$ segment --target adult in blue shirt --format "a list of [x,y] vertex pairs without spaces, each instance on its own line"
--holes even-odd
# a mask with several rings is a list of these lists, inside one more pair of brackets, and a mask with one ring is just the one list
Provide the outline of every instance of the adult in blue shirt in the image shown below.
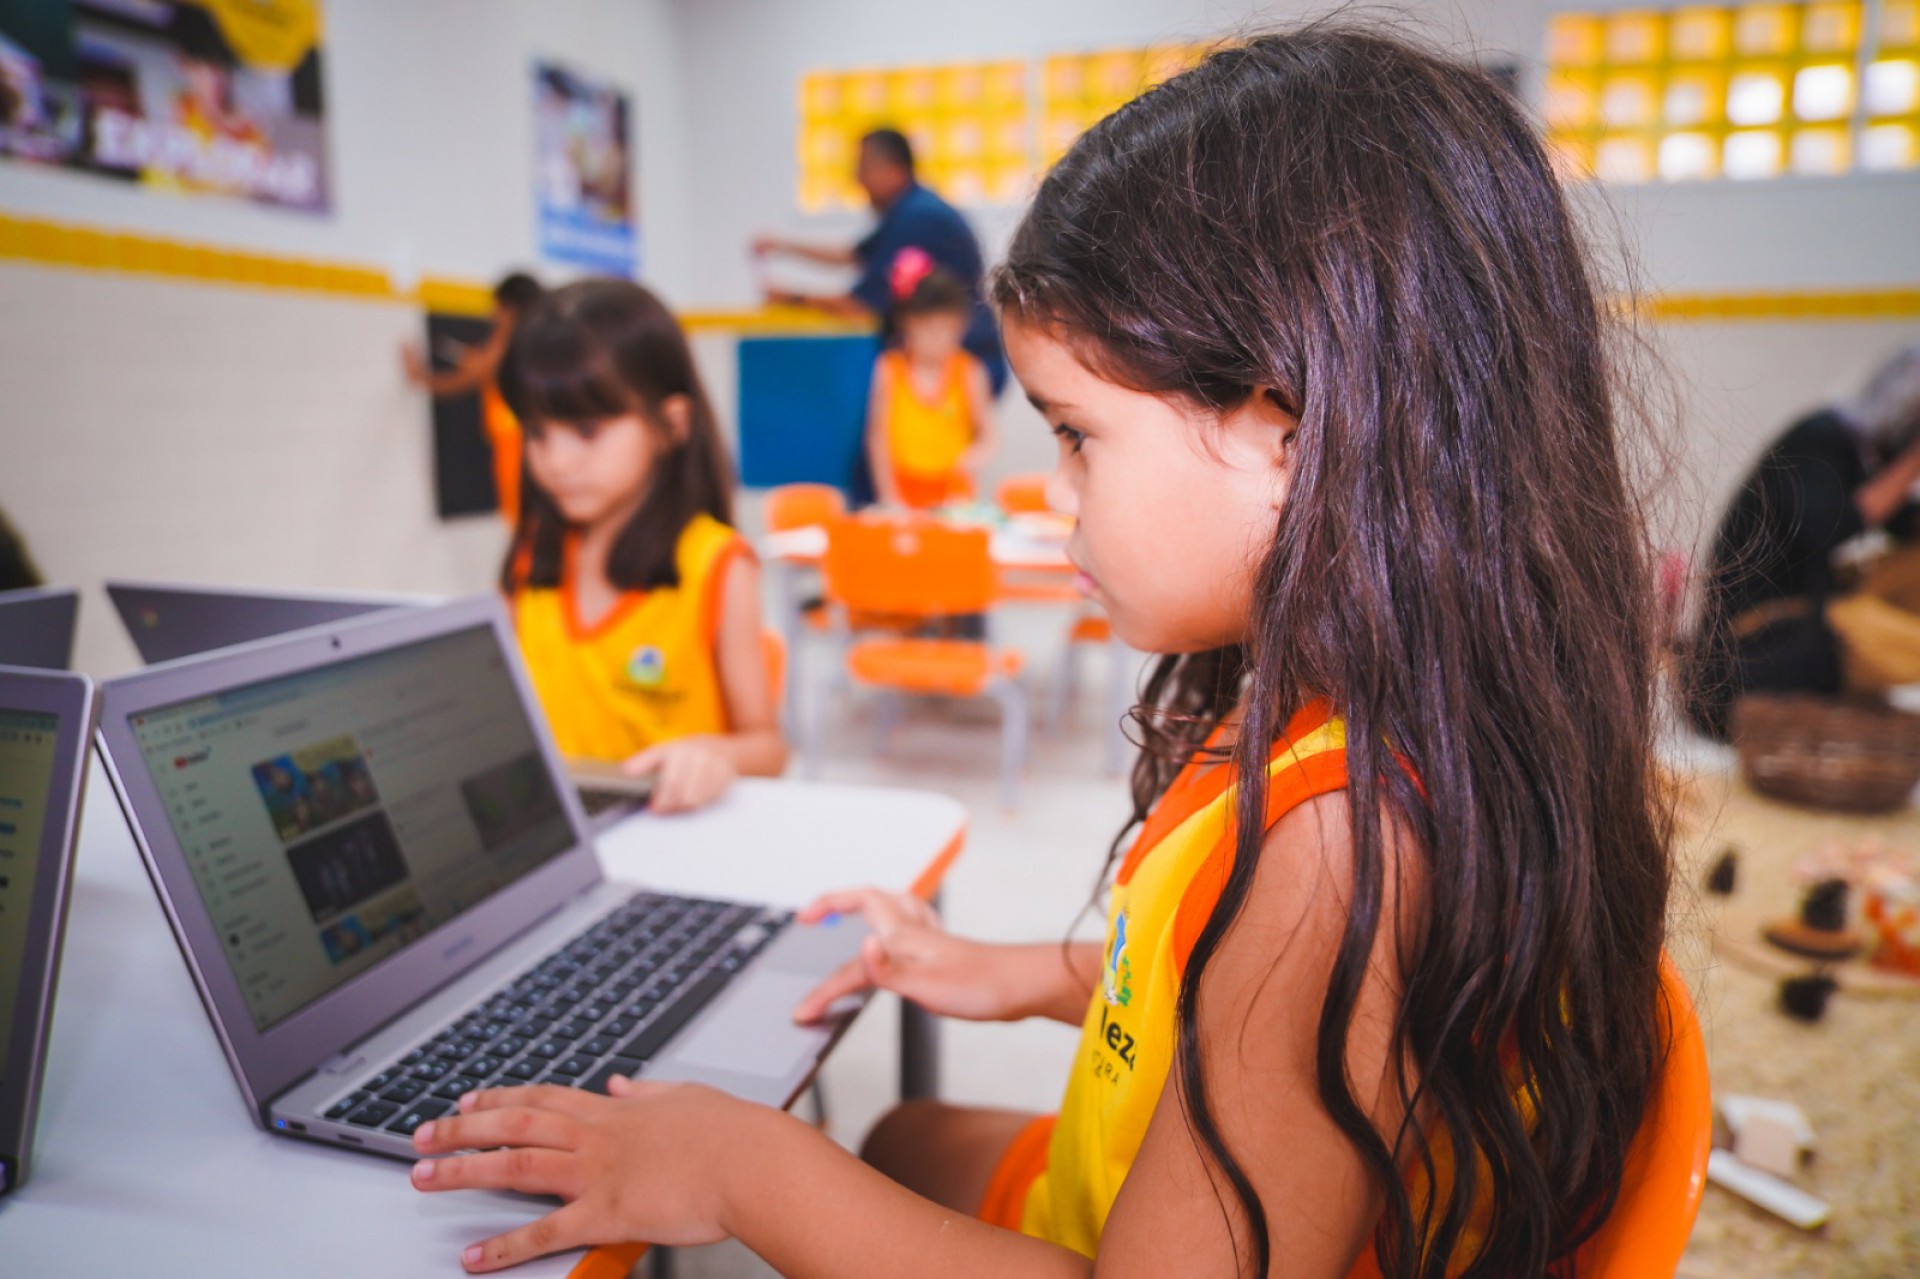
[[974,301],[964,347],[984,364],[996,396],[1005,384],[1007,368],[993,316],[982,296],[984,265],[979,242],[959,211],[917,180],[910,141],[896,129],[875,129],[862,137],[854,176],[880,217],[867,237],[849,247],[811,245],[765,235],[753,242],[756,255],[787,255],[830,266],[856,267],[860,274],[846,293],[818,294],[769,290],[768,302],[813,307],[844,318],[879,320],[883,345],[893,340],[890,312],[893,298],[890,276],[895,258],[904,249],[917,248],[966,285]]

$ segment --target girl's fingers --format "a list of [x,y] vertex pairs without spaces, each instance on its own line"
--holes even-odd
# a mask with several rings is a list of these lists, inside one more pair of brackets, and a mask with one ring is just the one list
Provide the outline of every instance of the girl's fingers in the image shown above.
[[508,1107],[452,1115],[423,1124],[414,1132],[413,1147],[423,1155],[506,1146],[569,1149],[575,1145],[582,1121],[556,1111],[521,1107]]
[[796,1006],[793,1015],[795,1023],[808,1024],[820,1020],[832,1004],[845,997],[872,988],[863,958],[856,958],[843,965],[806,995]]
[[824,894],[798,912],[796,918],[802,923],[813,923],[829,914],[856,913],[860,911],[865,899],[863,895],[878,890],[863,888],[857,889],[837,890]]
[[482,1273],[500,1270],[540,1256],[594,1242],[587,1234],[588,1213],[578,1203],[566,1205],[522,1227],[469,1247],[462,1253],[462,1264],[469,1273]]
[[459,1111],[465,1115],[490,1110],[520,1107],[554,1112],[581,1120],[593,1118],[598,1110],[605,1105],[604,1099],[578,1089],[551,1084],[539,1084],[488,1089],[467,1094],[461,1100]]
[[571,1200],[582,1194],[577,1159],[571,1152],[534,1146],[518,1146],[476,1154],[419,1160],[413,1167],[410,1178],[415,1188],[426,1193],[465,1189],[501,1189],[530,1194],[552,1195]]
[[649,748],[622,761],[620,765],[621,771],[629,776],[637,777],[658,771],[661,765],[662,748],[657,746]]

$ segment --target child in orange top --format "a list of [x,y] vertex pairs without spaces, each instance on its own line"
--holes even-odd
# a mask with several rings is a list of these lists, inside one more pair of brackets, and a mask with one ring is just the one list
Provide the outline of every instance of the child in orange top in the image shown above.
[[916,249],[901,253],[894,270],[895,310],[900,346],[882,353],[876,364],[870,397],[867,447],[876,489],[882,504],[926,510],[973,497],[973,478],[993,450],[992,394],[985,368],[962,347],[972,306],[964,286]]
[[1043,182],[994,286],[1016,375],[1061,441],[1052,504],[1077,518],[1069,553],[1123,641],[1164,655],[1144,690],[1131,841],[1110,882],[1105,941],[1006,946],[953,937],[921,902],[871,890],[830,895],[810,913],[859,911],[874,928],[860,959],[802,1003],[803,1019],[864,986],[887,987],[940,1014],[984,1020],[1045,1016],[1081,1027],[1057,1119],[927,1101],[898,1108],[876,1127],[860,1162],[799,1121],[704,1088],[615,1079],[606,1098],[551,1087],[479,1093],[415,1136],[423,1153],[487,1150],[416,1166],[418,1187],[509,1187],[561,1196],[555,1214],[468,1250],[472,1271],[589,1241],[740,1238],[781,1273],[853,1276],[1469,1277],[1565,1275],[1612,1209],[1662,1065],[1659,955],[1669,876],[1667,830],[1652,755],[1658,646],[1648,549],[1624,473],[1604,344],[1607,317],[1544,146],[1512,96],[1475,69],[1382,36],[1319,24],[1218,52],[1089,129]]
[[758,567],[730,526],[731,471],[683,332],[659,300],[639,285],[589,280],[555,292],[519,323],[502,364],[502,391],[526,430],[527,487],[504,577],[524,658],[563,754],[625,763],[628,772],[659,774],[651,805],[663,813],[700,806],[720,796],[736,774],[778,775],[787,758],[763,656]]

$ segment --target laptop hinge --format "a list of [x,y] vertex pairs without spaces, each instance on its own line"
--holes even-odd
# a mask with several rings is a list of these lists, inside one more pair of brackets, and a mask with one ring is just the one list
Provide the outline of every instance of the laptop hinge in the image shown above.
[[350,1074],[356,1073],[365,1066],[367,1059],[364,1052],[352,1048],[341,1053],[337,1054],[319,1067],[317,1073],[324,1075]]

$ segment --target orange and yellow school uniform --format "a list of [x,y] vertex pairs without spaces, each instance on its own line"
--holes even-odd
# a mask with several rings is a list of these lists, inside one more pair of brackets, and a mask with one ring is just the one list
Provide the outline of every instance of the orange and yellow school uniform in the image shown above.
[[502,395],[495,379],[489,378],[483,386],[481,393],[481,416],[483,431],[490,445],[499,512],[511,528],[518,523],[520,484],[523,461],[523,440],[520,424]]
[[728,731],[726,707],[715,654],[727,567],[748,548],[736,530],[702,513],[687,524],[676,546],[679,586],[625,593],[606,616],[589,626],[579,620],[575,590],[575,544],[568,542],[561,584],[550,588],[523,588],[514,594],[511,606],[522,653],[562,754],[575,758],[618,761],[665,740]]
[[[1061,1110],[1027,1128],[1004,1154],[981,1207],[983,1219],[1095,1256],[1110,1208],[1136,1156],[1172,1068],[1176,1037],[1176,1007],[1187,961],[1224,885],[1234,856],[1230,828],[1237,793],[1229,763],[1203,771],[1198,756],[1182,771],[1152,810],[1115,877],[1100,984],[1091,999]],[[1346,789],[1345,726],[1322,701],[1297,715],[1270,756],[1267,826],[1311,798]]]
[[879,375],[887,390],[887,417],[883,425],[886,451],[901,503],[913,509],[927,509],[972,498],[972,481],[960,468],[961,459],[973,442],[972,411],[967,382],[977,361],[965,351],[957,352],[949,363],[939,392],[931,398],[924,397],[914,384],[906,356],[900,351],[887,351],[879,357]]

